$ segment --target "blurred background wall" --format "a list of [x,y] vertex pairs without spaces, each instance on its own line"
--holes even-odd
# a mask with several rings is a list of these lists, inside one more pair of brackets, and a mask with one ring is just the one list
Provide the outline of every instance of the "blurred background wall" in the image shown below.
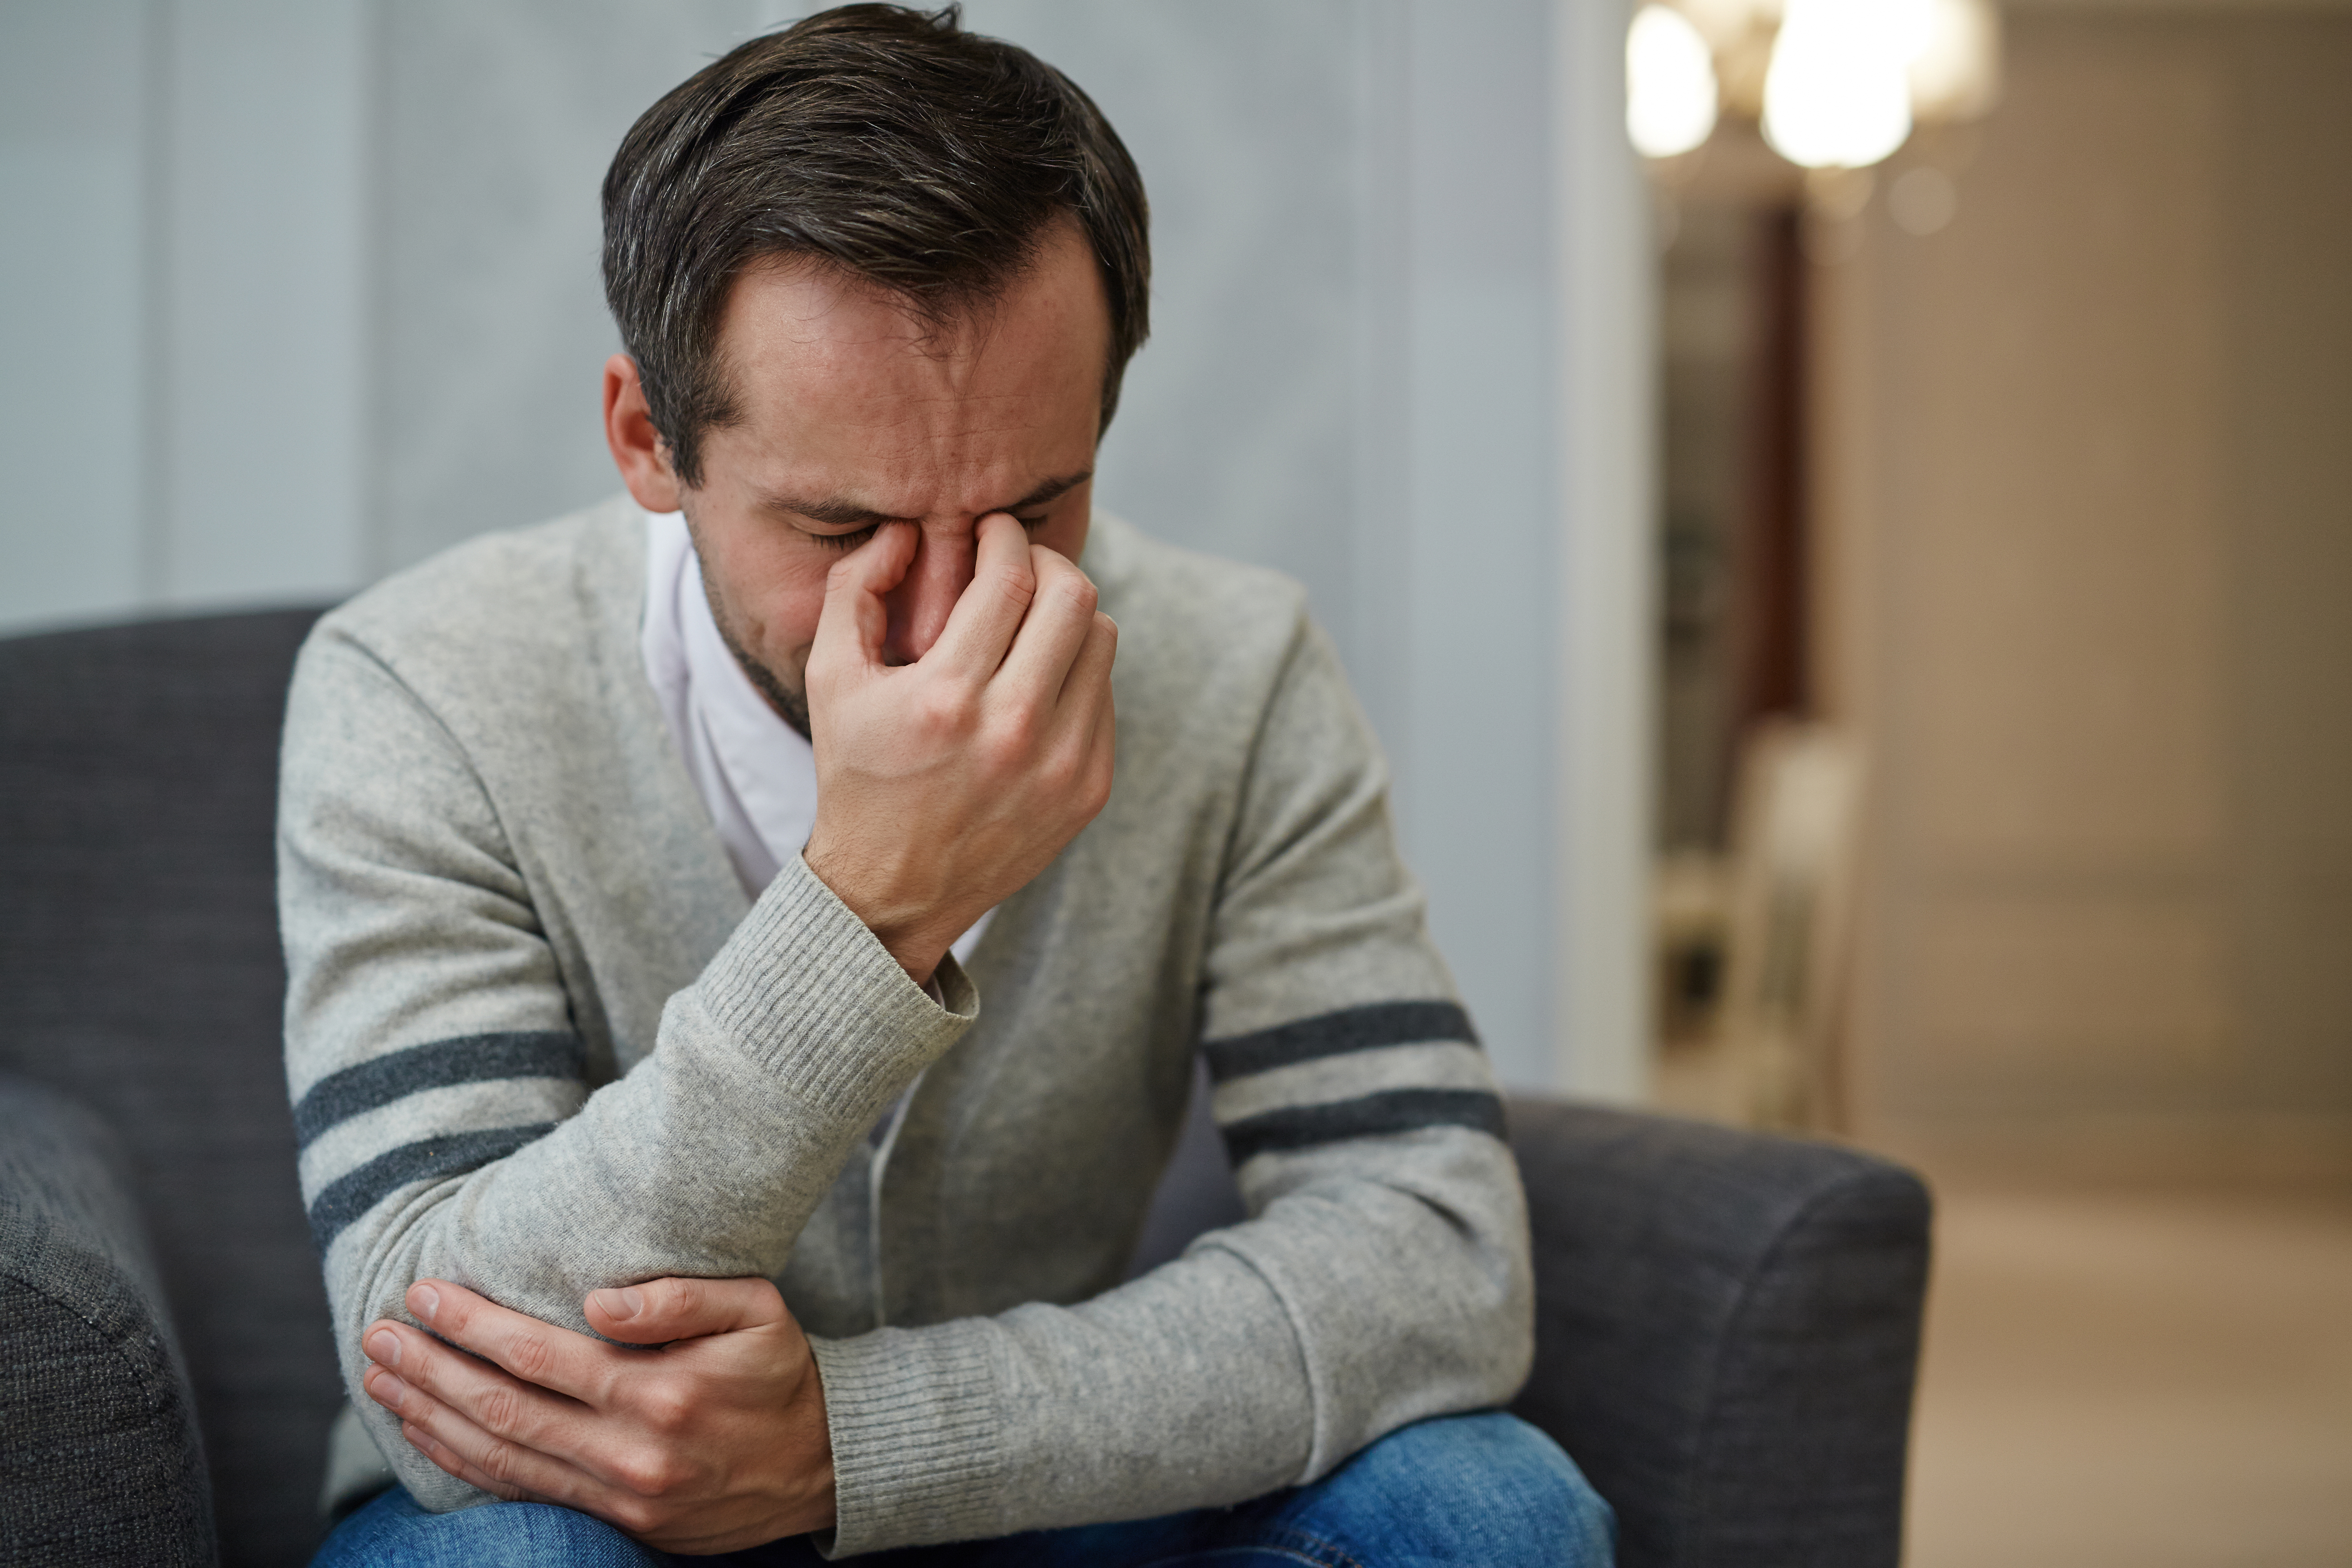
[[[968,23],[1033,47],[1097,97],[1139,158],[1155,206],[1156,336],[1135,364],[1101,463],[1100,502],[1172,541],[1279,567],[1306,582],[1391,752],[1406,851],[1431,889],[1433,923],[1506,1077],[1624,1098],[1639,1091],[1646,1063],[1643,963],[1648,291],[1637,172],[1622,133],[1622,7],[1538,0],[1191,0],[1185,4],[977,0]],[[524,524],[600,499],[617,488],[597,426],[598,367],[615,344],[596,278],[597,186],[614,146],[642,109],[714,55],[799,10],[735,0],[0,0],[0,461],[13,478],[0,531],[0,631],[144,613],[331,599],[482,530]]]
[[[1665,0],[1644,10],[1666,91],[1646,121],[1661,323],[1655,936],[1661,1098],[1694,1113],[1856,1141],[1916,1163],[1937,1188],[1937,1256],[1913,1441],[1907,1561],[1915,1568],[2198,1568],[2226,1562],[2326,1568],[2352,1553],[2352,5],[2302,0]],[[1926,49],[1895,66],[1913,113],[1890,126],[1857,82],[1874,68],[1872,23],[1906,16],[1963,24],[1976,86],[1937,108]],[[1808,36],[1823,68],[1777,127],[1771,80]],[[1840,115],[1854,133],[1840,157],[1804,141]]]
[[1864,1122],[1890,1140],[1968,1140],[1990,1155],[2101,1163],[2352,1163],[2352,13],[2233,7],[2011,11],[2003,101],[1971,138],[1919,141],[1880,174],[1889,195],[1922,170],[1950,182],[1953,211],[1928,233],[1885,196],[1857,215],[1819,273],[1822,705],[1865,736],[1874,762],[1853,1022],[1857,1103]]
[[[1685,1103],[1745,1119],[1841,1131],[1927,1158],[2180,1172],[2352,1171],[2352,6],[2252,0],[2021,0],[1999,12],[1987,85],[1970,113],[1931,119],[1853,166],[1796,167],[1740,116],[1738,54],[1726,51],[1725,121],[1692,150],[1652,161],[1664,323],[1658,795],[1666,1075],[1790,1033],[1809,1079],[1794,1095],[1701,1086]],[[1775,737],[1797,730],[1841,748],[1853,777],[1848,845],[1793,892],[1768,889]],[[1673,932],[1711,897],[1734,910],[1718,1016],[1691,1013]],[[1793,1030],[1772,1024],[1770,954],[1742,968],[1741,930],[1759,946],[1814,941]]]

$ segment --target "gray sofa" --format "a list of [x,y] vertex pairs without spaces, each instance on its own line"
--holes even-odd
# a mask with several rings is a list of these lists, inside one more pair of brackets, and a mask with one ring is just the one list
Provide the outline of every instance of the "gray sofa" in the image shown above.
[[[274,757],[289,663],[313,611],[152,622],[0,641],[0,1563],[275,1565],[302,1563],[324,1529],[315,1511],[324,1434],[340,1398],[317,1263],[300,1212],[278,1045],[282,976],[271,899]],[[1539,1281],[1538,1364],[1516,1408],[1560,1439],[1619,1511],[1627,1568],[1859,1568],[1898,1561],[1907,1425],[1927,1256],[1928,1197],[1908,1172],[1847,1150],[1574,1104],[1523,1099],[1510,1104],[1510,1134],[1529,1188]],[[1137,1255],[1143,1268],[1238,1210],[1212,1130],[1197,1118],[1188,1129]]]

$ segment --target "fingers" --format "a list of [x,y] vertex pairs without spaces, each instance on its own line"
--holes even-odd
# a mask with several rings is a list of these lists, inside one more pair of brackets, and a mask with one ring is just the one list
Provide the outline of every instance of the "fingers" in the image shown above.
[[507,1501],[551,1501],[555,1500],[497,1479],[463,1459],[455,1449],[442,1443],[425,1430],[404,1422],[400,1426],[403,1437],[440,1468],[467,1484]]
[[529,1494],[562,1500],[575,1495],[588,1479],[550,1449],[563,1443],[564,1415],[554,1408],[556,1397],[440,1346],[436,1359],[415,1342],[429,1338],[408,1331],[396,1356],[398,1373],[380,1358],[392,1327],[381,1324],[368,1335],[373,1364],[362,1379],[369,1396],[401,1418],[404,1436],[440,1468],[502,1498]]
[[589,1479],[548,1456],[491,1437],[445,1407],[435,1413],[433,1426],[404,1419],[400,1425],[403,1437],[445,1472],[505,1500],[573,1504],[590,1484]]
[[[1087,763],[1081,776],[1095,810],[1099,811],[1108,801],[1115,777],[1116,753],[1116,724],[1114,694],[1108,679],[1108,668],[1116,653],[1117,627],[1108,617],[1097,615],[1097,637],[1090,638],[1087,654],[1080,661],[1087,678],[1092,679],[1092,660],[1098,644],[1108,644],[1099,656],[1102,661],[1097,700],[1088,716]],[[1082,677],[1082,669],[1074,669],[1069,687],[1077,688]]]
[[1118,626],[1109,617],[1097,612],[1090,616],[1082,644],[1061,682],[1053,713],[1053,743],[1084,759],[1075,776],[1080,781],[1094,781],[1099,772],[1100,794],[1108,795],[1109,750],[1115,740],[1110,675],[1118,647]]
[[832,568],[809,662],[814,668],[820,664],[845,668],[879,668],[889,620],[885,596],[900,583],[912,562],[918,542],[918,529],[906,523],[882,526],[870,542],[853,552]]
[[[491,1362],[528,1384],[584,1400],[593,1400],[610,1377],[608,1352],[594,1340],[504,1308],[468,1289],[439,1280],[425,1280],[411,1287],[405,1300],[410,1310],[440,1337]],[[402,1342],[429,1342],[429,1337],[410,1332]],[[430,1358],[437,1362],[450,1359],[443,1352]],[[386,1327],[398,1333],[398,1324]]]
[[609,1338],[632,1344],[656,1344],[770,1325],[784,1321],[789,1315],[779,1291],[770,1280],[759,1278],[709,1279],[666,1277],[633,1286],[592,1291],[584,1302],[590,1325]]
[[1094,611],[1084,626],[1083,642],[1060,688],[1059,701],[1066,702],[1081,696],[1108,703],[1109,679],[1117,651],[1119,629],[1108,616]]
[[977,528],[973,577],[956,602],[944,628],[924,661],[985,679],[999,668],[1029,611],[1037,584],[1027,532],[1008,512],[984,515]]
[[1069,673],[1093,634],[1097,595],[1094,584],[1067,559],[1046,548],[1033,546],[1032,560],[1035,588],[1027,614],[1003,664],[1002,674],[1019,691],[1034,694],[1046,709],[1058,702]]

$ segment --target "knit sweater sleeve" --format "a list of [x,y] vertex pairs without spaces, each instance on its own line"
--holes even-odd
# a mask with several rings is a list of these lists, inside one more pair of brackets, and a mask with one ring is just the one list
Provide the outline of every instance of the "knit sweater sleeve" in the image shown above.
[[361,1388],[360,1332],[380,1315],[405,1319],[403,1294],[420,1277],[451,1279],[541,1320],[582,1331],[584,1294],[622,1279],[773,1275],[866,1126],[971,1022],[976,1002],[952,960],[941,968],[941,1001],[917,987],[861,922],[795,858],[698,978],[668,1002],[653,1054],[621,1079],[594,1088],[561,973],[489,795],[450,732],[395,673],[331,619],[303,650],[289,700],[278,824],[280,913],[289,974],[285,1035],[303,1197],[324,1261],[340,1360],[353,1405],[411,1493],[436,1511],[489,1500],[424,1460]]
[[1523,1198],[1489,1068],[1423,926],[1422,898],[1393,848],[1382,763],[1328,645],[1303,616],[1262,719],[1224,864],[1204,973],[1204,1051],[1215,1086],[1214,1108],[1249,1210],[1247,1222],[1199,1238],[1180,1259],[1092,1300],[816,1343],[833,1420],[840,1512],[834,1553],[1160,1514],[1234,1502],[1324,1476],[1367,1443],[1419,1417],[1507,1404],[1532,1361],[1532,1282]]

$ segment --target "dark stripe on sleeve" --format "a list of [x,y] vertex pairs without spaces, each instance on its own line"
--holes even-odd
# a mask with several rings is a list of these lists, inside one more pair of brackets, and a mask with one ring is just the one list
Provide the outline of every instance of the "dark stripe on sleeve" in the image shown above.
[[1202,1043],[1213,1079],[1218,1082],[1333,1055],[1392,1046],[1437,1042],[1480,1043],[1463,1007],[1446,1001],[1406,1001],[1360,1006],[1298,1020],[1252,1034]]
[[309,1219],[316,1245],[322,1255],[341,1231],[398,1188],[420,1181],[465,1173],[513,1153],[552,1131],[557,1123],[544,1123],[474,1131],[421,1141],[394,1149],[360,1166],[329,1184],[310,1207]]
[[526,1078],[552,1078],[585,1081],[586,1048],[578,1036],[569,1031],[497,1032],[414,1046],[331,1074],[317,1082],[293,1110],[299,1144],[306,1147],[316,1137],[345,1121],[422,1090],[468,1083]]
[[1287,1108],[1248,1118],[1223,1130],[1231,1162],[1236,1168],[1259,1153],[1286,1151],[1350,1139],[1444,1126],[1465,1127],[1504,1138],[1503,1109],[1498,1096],[1484,1090],[1400,1089],[1337,1103]]

